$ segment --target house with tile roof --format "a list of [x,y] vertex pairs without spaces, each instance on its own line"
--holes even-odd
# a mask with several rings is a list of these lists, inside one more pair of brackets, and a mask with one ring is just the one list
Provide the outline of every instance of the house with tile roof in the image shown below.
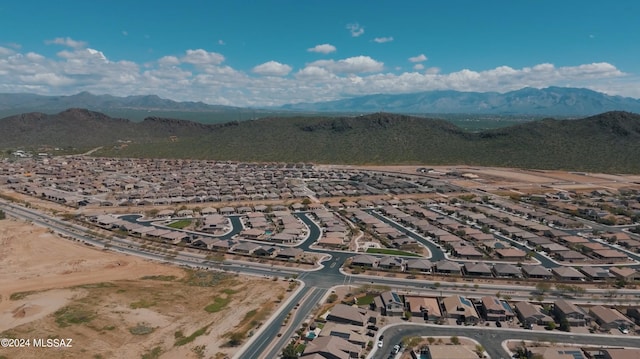
[[566,319],[569,325],[574,327],[581,326],[585,326],[590,319],[584,310],[583,310],[574,304],[564,299],[559,299],[554,302],[553,309],[553,314],[559,323],[560,322],[565,319]]
[[481,320],[475,307],[472,302],[468,299],[462,296],[458,295],[453,295],[442,299],[442,305],[447,317],[455,319],[465,323],[477,323]]

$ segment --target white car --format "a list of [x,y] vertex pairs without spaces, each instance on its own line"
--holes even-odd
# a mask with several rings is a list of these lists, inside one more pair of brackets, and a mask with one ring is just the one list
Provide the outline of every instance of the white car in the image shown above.
[[381,340],[380,339],[377,343],[377,347],[380,348],[384,347],[383,346],[383,341]]

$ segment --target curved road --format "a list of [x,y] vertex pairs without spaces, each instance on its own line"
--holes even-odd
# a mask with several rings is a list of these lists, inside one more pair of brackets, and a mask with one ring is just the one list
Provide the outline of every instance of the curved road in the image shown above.
[[386,359],[394,344],[401,342],[403,338],[420,336],[421,337],[449,337],[453,336],[468,337],[477,341],[482,345],[491,359],[502,359],[510,358],[509,354],[502,348],[502,343],[507,340],[526,341],[534,341],[564,343],[580,344],[594,346],[600,346],[633,347],[640,348],[640,337],[569,333],[557,331],[545,332],[517,329],[506,329],[476,326],[444,326],[429,324],[402,324],[384,328],[384,343],[383,347],[372,352],[368,357],[372,359]]
[[[304,281],[305,285],[282,309],[276,316],[270,319],[264,328],[260,328],[258,337],[250,339],[240,352],[243,358],[274,358],[287,343],[291,335],[307,318],[308,314],[331,287],[352,283],[366,283],[374,280],[378,284],[411,288],[420,290],[432,282],[380,277],[352,276],[343,274],[340,270],[346,259],[355,254],[347,252],[320,250],[316,253],[331,256],[319,270],[305,271],[289,268],[280,268],[252,263],[229,261],[214,263],[205,260],[204,256],[182,253],[173,258],[148,252],[134,246],[130,242],[113,236],[109,244],[111,250],[184,266],[228,271],[268,277],[298,275],[298,279]],[[392,345],[395,337],[419,335],[462,335],[467,332],[489,350],[502,350],[498,347],[494,348],[496,338],[544,338],[555,337],[557,333],[542,333],[492,328],[431,326],[427,327],[404,326],[388,328],[384,345]],[[104,242],[92,236],[88,229],[23,207],[0,201],[8,215],[25,219],[54,230],[64,235],[98,247],[104,247]],[[295,213],[309,228],[309,237],[299,246],[306,251],[317,252],[309,247],[320,238],[321,230],[315,222],[305,213]],[[572,342],[583,340],[588,343],[596,343],[594,335],[584,336],[573,334],[569,336]],[[445,283],[441,284],[440,290],[460,291],[459,283]],[[291,310],[296,310],[278,340],[277,334],[282,330],[281,324]],[[228,238],[236,234],[242,227],[238,216],[231,220],[234,228]],[[480,284],[480,289],[497,290],[504,290],[507,286]],[[629,346],[640,346],[640,338],[624,337],[620,340],[629,340]],[[631,293],[638,294],[633,290],[618,290],[618,294]],[[498,358],[506,353],[495,352],[493,358]],[[587,293],[605,293],[605,290],[594,290]],[[442,253],[437,248],[433,248],[432,254]],[[603,337],[602,343],[611,343],[611,335],[608,341]],[[523,287],[526,292],[534,287]],[[407,230],[408,236],[413,233]]]

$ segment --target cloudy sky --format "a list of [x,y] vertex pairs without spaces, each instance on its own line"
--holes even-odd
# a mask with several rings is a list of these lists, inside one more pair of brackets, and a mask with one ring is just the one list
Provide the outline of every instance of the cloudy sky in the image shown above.
[[323,0],[219,1],[197,0],[168,1],[74,0],[48,1],[23,0],[0,2],[0,93],[27,92],[48,95],[71,95],[82,91],[120,96],[154,94],[175,100],[239,106],[265,106],[330,100],[376,93],[407,93],[433,90],[488,91],[504,92],[525,87],[571,86],[588,88],[610,94],[640,98],[640,2],[631,0],[604,1],[584,0],[503,0],[363,1]]

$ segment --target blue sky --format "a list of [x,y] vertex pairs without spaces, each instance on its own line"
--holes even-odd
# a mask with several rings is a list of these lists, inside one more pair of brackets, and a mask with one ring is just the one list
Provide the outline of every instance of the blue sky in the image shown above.
[[84,90],[99,94],[127,95],[156,94],[164,98],[241,106],[263,106],[331,100],[376,93],[404,93],[434,90],[487,91],[505,92],[525,87],[571,86],[588,88],[610,94],[640,98],[640,2],[636,1],[467,0],[435,1],[284,1],[122,1],[118,0],[48,1],[23,0],[0,3],[0,92],[28,92],[49,95],[70,95]]

